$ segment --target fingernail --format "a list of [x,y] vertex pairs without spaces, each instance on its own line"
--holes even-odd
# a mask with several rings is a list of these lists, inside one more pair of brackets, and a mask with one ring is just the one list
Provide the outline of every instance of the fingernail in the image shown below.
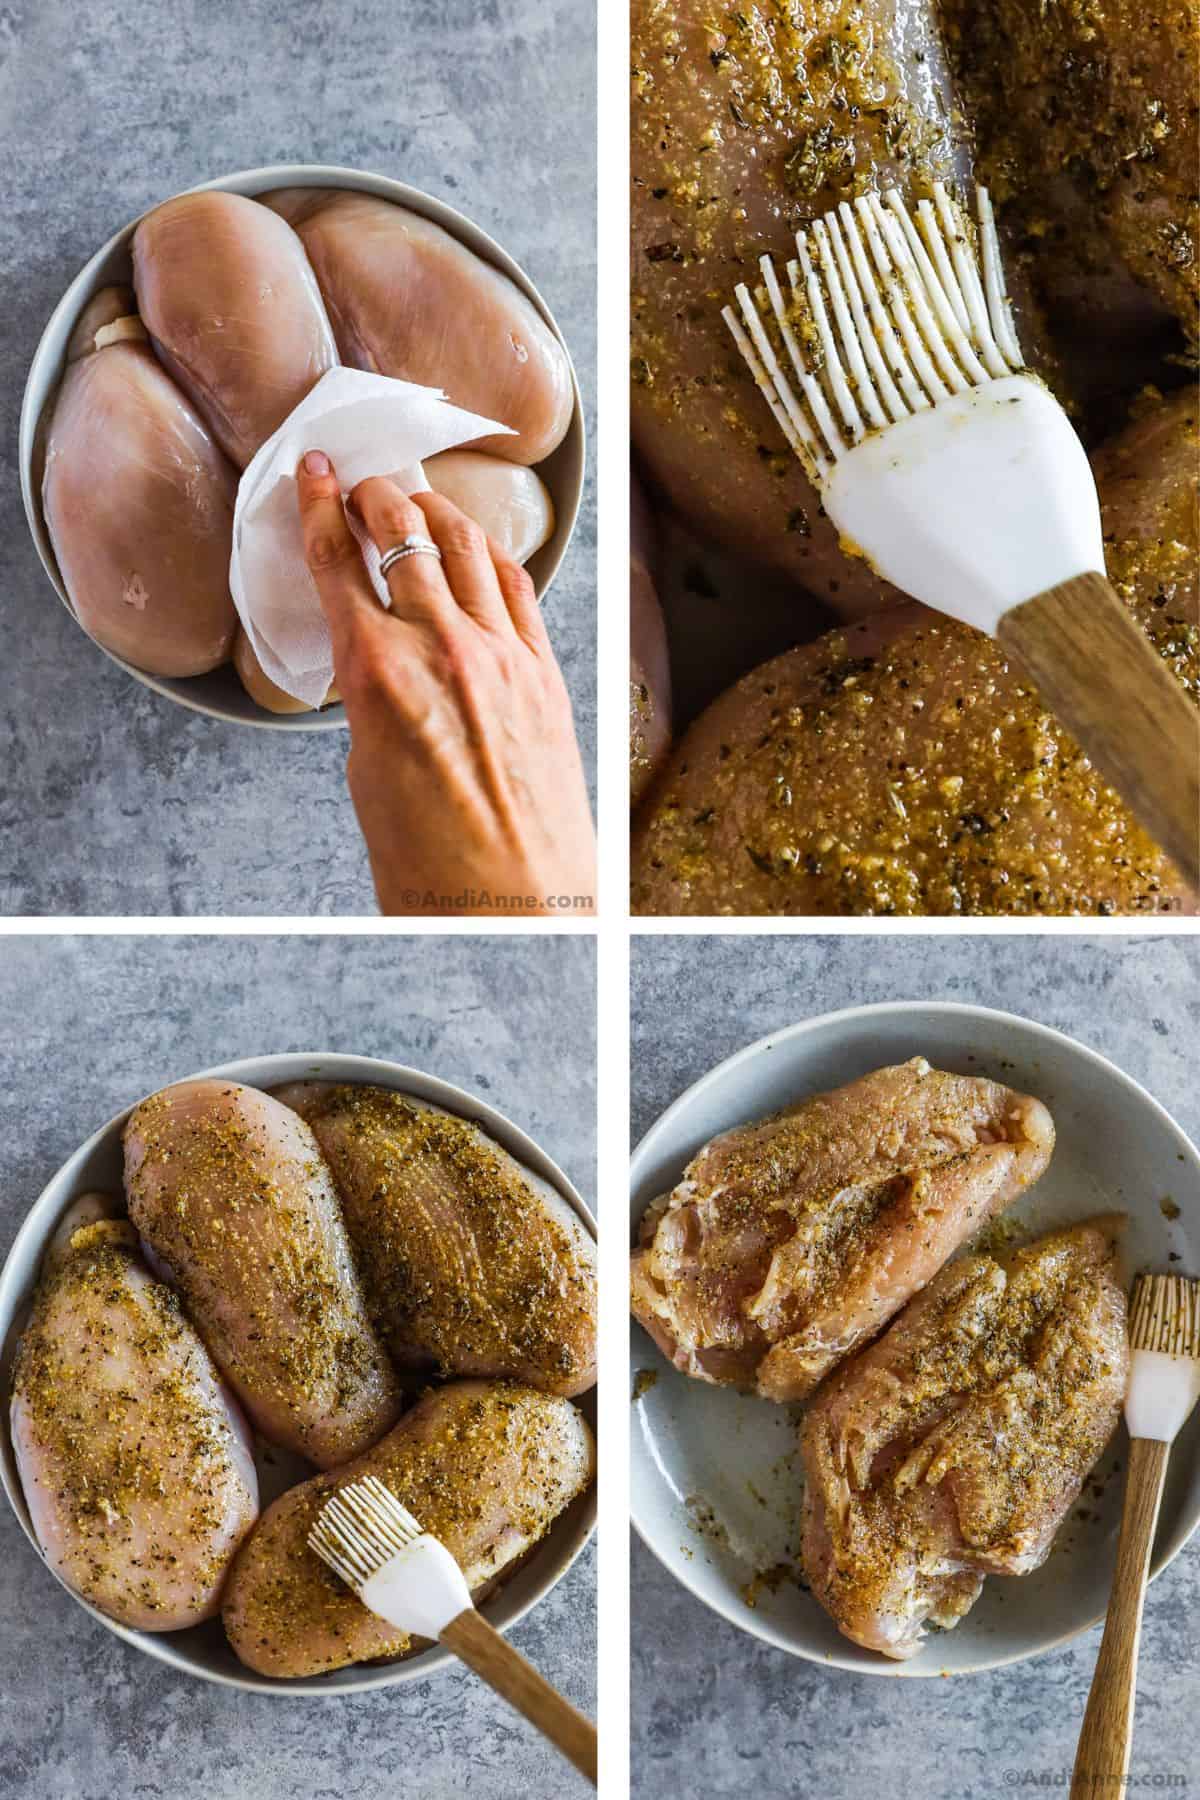
[[332,466],[328,457],[320,450],[310,450],[304,455],[303,462],[306,473],[315,477],[325,476],[331,473]]

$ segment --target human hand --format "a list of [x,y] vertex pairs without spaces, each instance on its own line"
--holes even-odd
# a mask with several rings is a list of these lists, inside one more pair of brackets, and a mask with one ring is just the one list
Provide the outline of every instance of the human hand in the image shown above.
[[352,739],[346,778],[369,853],[380,909],[386,914],[494,913],[516,915],[594,912],[595,839],[568,695],[528,575],[451,502],[431,492],[408,497],[393,481],[379,477],[358,484],[349,499],[382,552],[413,533],[434,540],[443,557],[415,554],[394,564],[386,575],[392,610],[381,607],[344,511],[336,473],[322,452],[309,451],[296,472],[305,551],[331,633],[336,684],[346,709]]

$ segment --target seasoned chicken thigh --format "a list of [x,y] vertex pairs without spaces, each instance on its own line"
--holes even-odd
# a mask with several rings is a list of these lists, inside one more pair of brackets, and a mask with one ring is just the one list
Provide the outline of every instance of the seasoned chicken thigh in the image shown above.
[[160,366],[145,339],[129,289],[105,288],[90,302],[71,341],[66,372],[53,406],[47,438],[42,493],[45,520],[73,610],[85,630],[107,650],[151,674],[181,678],[206,673],[229,658],[236,620],[228,579],[237,477],[192,406]]
[[1045,1171],[1055,1139],[1052,1118],[1040,1102],[995,1082],[936,1071],[920,1057],[718,1136],[694,1157],[677,1187],[648,1209],[631,1267],[632,1311],[677,1368],[704,1381],[739,1386],[779,1402],[804,1398],[838,1362],[876,1334],[986,1220],[1001,1211]]
[[972,1255],[952,1264],[913,1300],[881,1340],[843,1367],[815,1398],[800,1437],[806,1484],[802,1558],[811,1590],[847,1638],[898,1660],[919,1650],[927,1621],[944,1628],[956,1624],[977,1598],[986,1574],[1025,1575],[1045,1560],[1055,1533],[1117,1426],[1128,1366],[1125,1296],[1114,1271],[1115,1218],[1101,1218],[1056,1232],[1006,1256]]
[[12,1379],[11,1426],[13,1447],[34,1530],[50,1567],[82,1598],[125,1626],[155,1632],[183,1629],[215,1614],[228,1567],[258,1513],[258,1488],[246,1423],[172,1290],[152,1277],[138,1251],[136,1232],[106,1196],[88,1195],[73,1206],[49,1246],[31,1316],[19,1342]]
[[212,191],[181,195],[159,207],[138,225],[133,242],[134,279],[140,311],[162,360],[199,409],[227,455],[241,470],[338,358],[330,323],[302,244],[288,225],[267,207],[237,194]]
[[595,1381],[596,1255],[594,1242],[563,1198],[473,1123],[410,1096],[370,1086],[298,1083],[279,1090],[278,1097],[308,1121],[334,1176],[362,1274],[368,1309],[398,1368],[423,1378],[433,1373],[512,1378],[558,1395],[579,1395]]
[[574,403],[567,354],[534,306],[508,277],[466,248],[440,226],[396,204],[364,193],[322,189],[289,189],[269,195],[266,202],[295,227],[309,256],[332,320],[341,357],[348,366],[443,389],[455,405],[510,427],[518,436],[488,437],[473,446],[520,463],[534,464],[548,456],[566,434]]
[[272,1677],[295,1678],[369,1660],[402,1656],[419,1645],[371,1613],[308,1546],[307,1537],[325,1500],[348,1483],[370,1475],[380,1479],[456,1559],[474,1596],[493,1586],[542,1538],[562,1511],[589,1485],[594,1473],[595,1445],[583,1416],[568,1402],[513,1384],[464,1381],[428,1393],[376,1447],[334,1475],[322,1475],[287,1492],[268,1510],[233,1569],[223,1608],[224,1625],[235,1652],[246,1665]]
[[228,1081],[202,1079],[170,1086],[138,1105],[125,1128],[125,1181],[130,1215],[155,1263],[177,1285],[214,1358],[264,1436],[322,1467],[334,1467],[366,1449],[395,1422],[401,1401],[395,1375],[370,1321],[332,1180],[311,1132],[298,1116],[263,1092]]

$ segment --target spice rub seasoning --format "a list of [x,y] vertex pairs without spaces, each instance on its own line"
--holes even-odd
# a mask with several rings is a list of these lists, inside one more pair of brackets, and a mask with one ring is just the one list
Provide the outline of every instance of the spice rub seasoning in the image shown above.
[[[891,592],[865,565],[845,558],[809,484],[777,432],[719,316],[738,281],[755,282],[761,252],[787,254],[795,228],[870,186],[920,188],[933,178],[967,173],[933,20],[885,0],[747,0],[733,7],[706,0],[632,0],[632,405],[635,446],[650,479],[694,523],[747,557],[781,568],[848,616],[870,610]],[[798,513],[812,521],[808,532],[787,529]]]
[[1042,1104],[991,1081],[948,1074],[915,1058],[716,1137],[693,1158],[675,1189],[648,1209],[631,1264],[632,1311],[676,1367],[699,1379],[742,1387],[777,1401],[804,1399],[840,1360],[880,1329],[968,1238],[1037,1179],[1047,1164],[1054,1139],[1053,1122]]
[[50,1565],[81,1597],[121,1624],[149,1631],[179,1630],[214,1614],[230,1561],[257,1515],[257,1484],[245,1429],[231,1411],[216,1370],[174,1293],[148,1274],[129,1221],[102,1214],[87,1200],[72,1212],[84,1222],[72,1231],[70,1218],[51,1252],[14,1362],[11,1436],[34,1530]]
[[1034,247],[1033,274],[1052,289],[1067,277],[1099,288],[1091,335],[1113,289],[1111,266],[1116,261],[1195,338],[1200,285],[1200,232],[1198,222],[1200,155],[1200,23],[1192,0],[971,0],[950,0],[944,10],[956,69],[976,125],[982,176],[1011,215],[1012,226]]
[[580,1394],[594,1381],[596,1281],[594,1244],[575,1213],[549,1185],[537,1179],[473,1123],[393,1091],[368,1086],[300,1084],[279,1095],[308,1121],[335,1179],[372,1319],[402,1372],[505,1376],[563,1395]]
[[269,1509],[232,1571],[222,1612],[227,1633],[241,1661],[267,1675],[295,1678],[367,1660],[399,1657],[420,1645],[369,1612],[308,1547],[307,1536],[323,1503],[338,1489],[369,1474],[381,1479],[427,1530],[451,1550],[475,1597],[499,1579],[546,1534],[553,1522],[593,1478],[594,1446],[589,1429],[571,1403],[515,1384],[462,1381],[427,1394],[380,1444],[345,1468],[292,1489]]
[[135,1110],[125,1130],[126,1186],[130,1216],[179,1289],[211,1352],[263,1435],[323,1467],[337,1466],[378,1439],[398,1417],[399,1391],[393,1370],[369,1318],[331,1177],[311,1132],[297,1116],[264,1093],[229,1082],[209,1080],[179,1084],[150,1098]]
[[814,1594],[850,1639],[900,1660],[919,1650],[927,1621],[950,1627],[973,1605],[987,1573],[1024,1574],[1038,1566],[1117,1424],[1128,1367],[1125,1297],[1113,1268],[1117,1219],[1099,1218],[1049,1235],[1010,1255],[966,1257],[947,1267],[906,1309],[883,1338],[836,1374],[813,1403],[801,1430],[801,1450],[806,1476],[803,1563]]

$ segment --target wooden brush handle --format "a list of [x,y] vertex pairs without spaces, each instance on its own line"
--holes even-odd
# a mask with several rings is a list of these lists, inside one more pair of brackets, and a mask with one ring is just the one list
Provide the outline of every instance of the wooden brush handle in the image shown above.
[[498,1633],[472,1607],[459,1614],[442,1632],[440,1641],[449,1647],[489,1685],[521,1713],[558,1748],[595,1787],[597,1780],[597,1734],[595,1725],[561,1695]]
[[1048,590],[1002,615],[996,638],[1035,679],[1048,705],[1193,887],[1200,887],[1200,714],[1103,576],[1090,572]]
[[1072,1800],[1096,1800],[1099,1795],[1122,1794],[1130,1762],[1140,1629],[1152,1547],[1170,1448],[1165,1442],[1135,1438],[1131,1442],[1121,1527],[1106,1623],[1078,1745],[1070,1794]]

